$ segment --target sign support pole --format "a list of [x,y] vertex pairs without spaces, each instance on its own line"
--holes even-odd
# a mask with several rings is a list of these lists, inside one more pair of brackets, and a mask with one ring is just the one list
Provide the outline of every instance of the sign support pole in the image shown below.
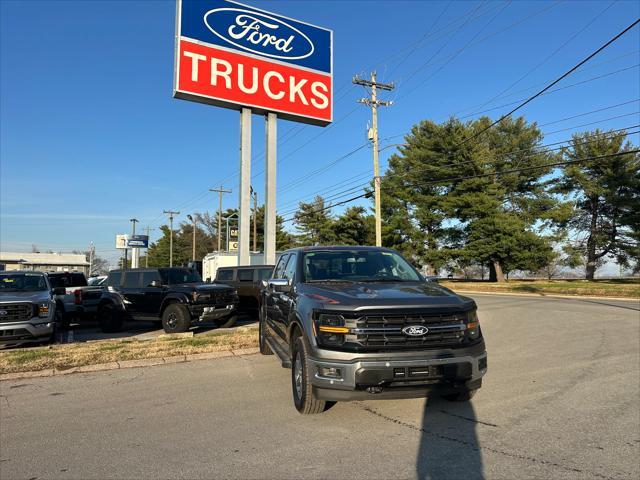
[[276,171],[277,149],[277,115],[269,112],[266,116],[266,146],[265,185],[265,207],[264,230],[264,263],[268,265],[275,265],[276,255]]
[[247,108],[242,108],[240,116],[240,169],[239,202],[238,249],[238,266],[250,265],[250,200],[251,166],[251,109]]

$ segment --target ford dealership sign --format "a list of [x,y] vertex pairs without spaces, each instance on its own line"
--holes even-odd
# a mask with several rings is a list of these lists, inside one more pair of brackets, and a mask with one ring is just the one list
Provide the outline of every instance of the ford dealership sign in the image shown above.
[[319,125],[326,125],[332,121],[332,31],[248,6],[225,0],[177,0],[177,19],[174,97],[235,109],[249,107],[256,113],[275,112],[279,117]]

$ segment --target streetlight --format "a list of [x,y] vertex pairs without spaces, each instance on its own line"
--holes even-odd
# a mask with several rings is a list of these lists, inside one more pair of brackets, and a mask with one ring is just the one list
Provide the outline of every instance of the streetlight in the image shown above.
[[193,222],[193,227],[192,248],[192,259],[195,263],[196,259],[196,219],[190,215],[186,215],[188,219]]

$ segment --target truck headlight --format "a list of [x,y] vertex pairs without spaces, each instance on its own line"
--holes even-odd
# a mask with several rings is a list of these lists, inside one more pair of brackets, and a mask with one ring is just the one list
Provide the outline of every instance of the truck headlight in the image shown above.
[[38,306],[38,316],[41,318],[45,318],[49,316],[50,307],[49,303],[43,303]]
[[467,317],[465,321],[466,327],[466,333],[467,337],[473,340],[479,338],[480,334],[480,327],[478,318],[476,310],[473,310],[467,313]]
[[317,315],[316,321],[314,325],[317,329],[315,333],[319,344],[325,346],[341,346],[345,340],[345,334],[349,333],[349,328],[345,327],[344,317],[339,314],[330,314],[322,313]]

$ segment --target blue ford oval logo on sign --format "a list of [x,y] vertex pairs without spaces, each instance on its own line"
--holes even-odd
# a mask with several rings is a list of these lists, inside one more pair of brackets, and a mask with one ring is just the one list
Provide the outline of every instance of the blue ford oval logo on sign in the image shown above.
[[422,336],[426,335],[429,331],[427,327],[418,325],[416,326],[407,326],[402,329],[402,331],[405,335],[412,336]]
[[315,48],[313,42],[301,31],[284,20],[262,13],[240,8],[218,8],[207,11],[204,16],[204,21],[208,29],[215,35],[231,45],[253,53],[277,59],[293,60],[306,58],[313,54]]

